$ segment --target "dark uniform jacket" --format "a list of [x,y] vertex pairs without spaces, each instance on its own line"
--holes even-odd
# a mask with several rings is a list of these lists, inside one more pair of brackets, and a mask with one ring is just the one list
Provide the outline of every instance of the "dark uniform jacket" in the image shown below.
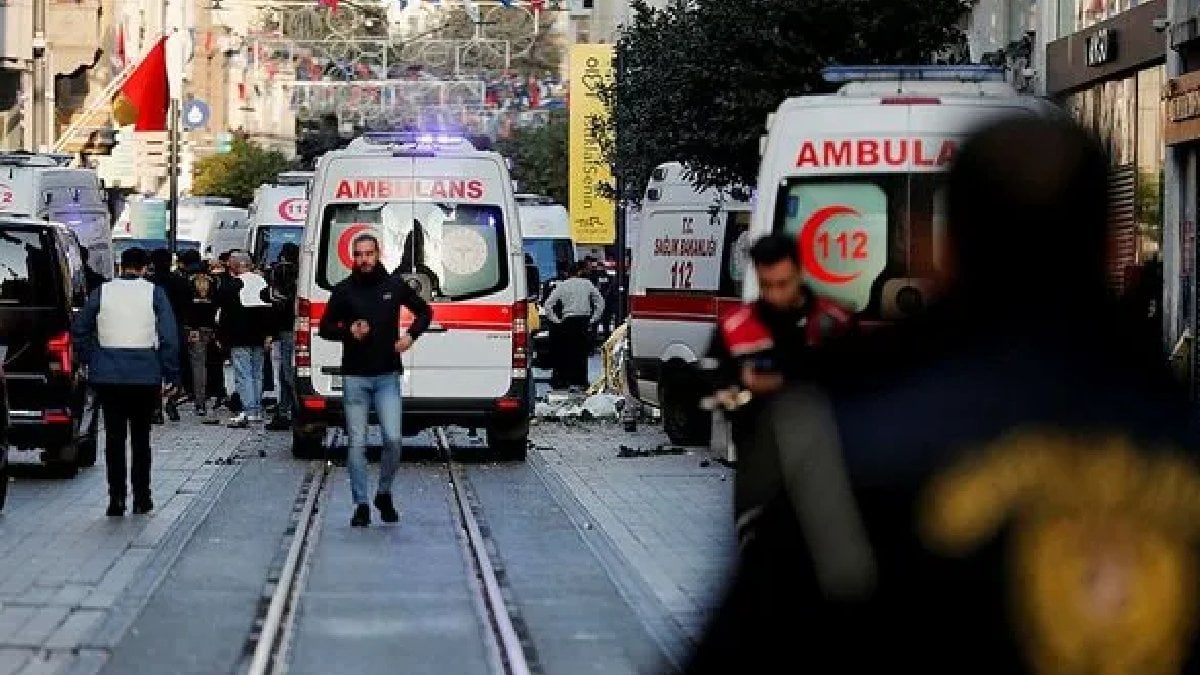
[[907,669],[924,673],[1196,673],[1200,524],[1200,477],[1195,460],[1196,437],[1185,401],[1164,375],[1159,354],[1142,351],[1128,333],[1116,330],[1108,308],[1097,308],[1090,323],[1055,322],[1047,312],[1034,322],[992,321],[951,309],[907,327],[839,346],[823,360],[822,387],[794,388],[781,395],[765,416],[758,449],[772,460],[760,463],[763,508],[755,512],[728,597],[689,667],[689,673],[767,672],[862,673]]

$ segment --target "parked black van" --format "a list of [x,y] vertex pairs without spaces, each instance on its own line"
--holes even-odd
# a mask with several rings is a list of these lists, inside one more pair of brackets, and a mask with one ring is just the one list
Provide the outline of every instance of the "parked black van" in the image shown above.
[[81,366],[75,362],[70,336],[73,314],[86,300],[86,282],[83,275],[77,241],[65,225],[20,217],[0,217],[0,344],[7,346],[3,363],[9,403],[9,443],[21,450],[40,450],[40,460],[58,474],[70,477],[81,467],[92,466],[96,460],[96,416],[87,410],[89,419],[84,421],[87,394]]

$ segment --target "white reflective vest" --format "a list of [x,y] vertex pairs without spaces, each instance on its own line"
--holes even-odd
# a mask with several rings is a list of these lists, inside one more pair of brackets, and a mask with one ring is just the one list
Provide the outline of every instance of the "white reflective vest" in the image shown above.
[[156,316],[153,305],[155,285],[143,279],[115,279],[102,285],[100,291],[100,306],[97,318],[97,329],[99,346],[105,348],[154,349],[158,347],[158,338]]

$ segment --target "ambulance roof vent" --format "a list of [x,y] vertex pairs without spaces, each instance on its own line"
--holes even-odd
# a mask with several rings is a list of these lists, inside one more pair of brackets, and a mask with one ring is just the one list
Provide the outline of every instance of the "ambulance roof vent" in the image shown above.
[[469,151],[477,148],[465,137],[450,134],[425,132],[368,132],[350,142],[350,148],[356,149],[383,148],[422,152],[453,151]]
[[883,65],[868,65],[866,66],[832,66],[824,68],[821,72],[824,79],[830,83],[841,83],[875,81],[905,81],[972,82],[1005,81],[1005,73],[1003,68],[981,65],[965,65],[943,66],[925,65],[905,66]]
[[307,185],[308,181],[312,179],[314,173],[310,171],[289,171],[279,173],[275,180],[276,185],[285,186],[300,186]]
[[73,159],[73,155],[65,154],[36,154],[23,151],[0,152],[0,166],[60,167],[68,167]]
[[205,206],[228,206],[232,204],[231,198],[205,195],[195,195],[193,196],[186,196],[179,199],[180,205]]

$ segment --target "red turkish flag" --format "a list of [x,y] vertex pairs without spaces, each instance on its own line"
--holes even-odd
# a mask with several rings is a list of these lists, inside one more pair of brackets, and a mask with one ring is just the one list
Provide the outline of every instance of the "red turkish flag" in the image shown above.
[[124,99],[124,106],[119,106],[131,111],[135,131],[166,131],[169,96],[165,48],[167,38],[163,36],[151,49],[120,90],[119,99]]

